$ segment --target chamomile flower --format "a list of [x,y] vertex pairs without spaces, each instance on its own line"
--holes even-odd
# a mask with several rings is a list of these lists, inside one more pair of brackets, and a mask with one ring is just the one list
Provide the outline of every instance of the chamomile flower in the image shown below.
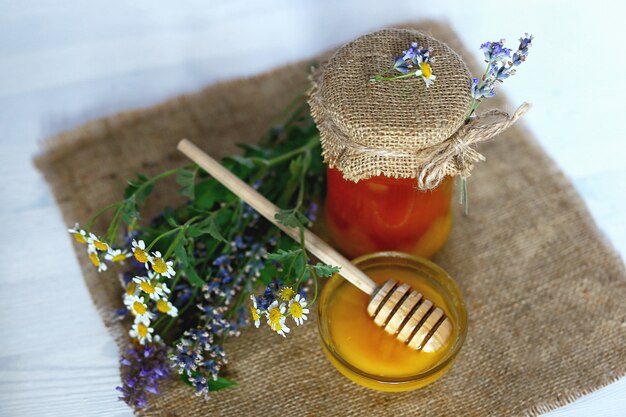
[[157,300],[156,305],[157,309],[162,313],[167,314],[173,317],[177,317],[178,315],[178,310],[170,301],[163,299],[159,299],[161,300]]
[[119,249],[114,249],[110,248],[108,252],[105,256],[105,259],[112,262],[121,262],[131,256],[132,255],[125,250]]
[[297,294],[294,299],[291,300],[289,304],[289,311],[297,325],[302,325],[305,320],[307,320],[307,315],[309,311],[306,300],[299,294]]
[[108,244],[99,239],[95,234],[91,233],[90,232],[87,242],[98,250],[104,252],[108,252],[110,248]]
[[280,295],[282,299],[286,301],[290,301],[294,296],[295,295],[295,291],[290,287],[283,287],[280,292]]
[[149,311],[147,306],[143,298],[134,295],[132,296],[125,296],[124,303],[130,312],[135,316],[137,321],[149,322],[155,315]]
[[136,260],[141,263],[145,264],[146,269],[150,268],[148,267],[149,256],[146,250],[145,242],[142,240],[137,241],[133,239],[132,244],[133,250],[133,254]]
[[257,302],[254,296],[250,294],[250,296],[252,303],[250,307],[251,316],[254,322],[256,328],[259,328],[260,324],[260,321],[261,311],[258,307]]
[[137,293],[138,287],[137,283],[132,280],[127,284],[126,291],[126,295],[136,295]]
[[277,328],[282,328],[286,318],[284,314],[286,310],[284,302],[279,305],[277,299],[269,307],[267,313],[267,323],[274,331],[278,331]]
[[419,68],[415,73],[416,76],[421,76],[425,83],[427,88],[428,87],[433,84],[436,78],[432,71],[431,63],[434,61],[427,55],[416,54],[414,60]]
[[167,286],[165,283],[162,283],[154,280],[154,276],[149,273],[148,276],[155,289],[157,293],[161,294],[161,298],[167,298],[167,297],[171,292],[171,291]]
[[89,245],[88,250],[88,255],[89,259],[93,265],[97,268],[98,272],[106,271],[107,269],[107,265],[100,258],[95,247],[91,245]]
[[88,239],[87,234],[85,230],[81,229],[79,223],[76,223],[73,229],[68,229],[68,232],[71,233],[76,241],[83,244],[86,244]]
[[173,268],[173,261],[164,261],[160,252],[156,250],[149,259],[152,266],[152,270],[157,273],[167,277],[172,278],[176,274]]
[[290,333],[290,329],[286,326],[285,321],[277,323],[277,324],[274,330],[280,335],[281,335],[284,337],[286,337],[286,333]]
[[140,320],[136,320],[133,325],[130,331],[129,330],[129,335],[133,338],[137,339],[141,345],[145,345],[147,341],[148,342],[152,342],[152,333],[155,331],[150,326],[149,322],[145,322]]
[[139,286],[140,290],[147,294],[152,299],[156,301],[160,299],[165,296],[165,292],[170,290],[168,289],[161,284],[153,281],[146,277],[137,277],[139,276],[133,278],[133,281]]

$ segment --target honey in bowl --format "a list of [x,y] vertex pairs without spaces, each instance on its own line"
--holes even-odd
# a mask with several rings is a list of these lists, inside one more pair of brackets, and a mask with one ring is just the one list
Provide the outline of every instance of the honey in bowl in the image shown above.
[[353,262],[379,285],[390,279],[406,283],[442,309],[452,322],[453,332],[444,345],[434,353],[413,349],[375,324],[366,311],[370,297],[337,275],[333,276],[325,286],[320,299],[320,333],[325,354],[339,371],[353,381],[367,387],[384,391],[406,391],[424,386],[440,377],[452,364],[465,338],[466,320],[465,305],[458,289],[450,277],[441,269],[427,260],[396,252],[381,252],[359,258]]

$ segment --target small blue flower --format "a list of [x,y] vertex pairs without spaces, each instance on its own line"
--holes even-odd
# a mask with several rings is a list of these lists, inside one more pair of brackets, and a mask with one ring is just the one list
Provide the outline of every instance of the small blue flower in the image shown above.
[[401,57],[397,57],[394,63],[394,69],[395,69],[401,73],[405,74],[409,72],[410,70],[409,64],[406,62],[408,61]]
[[496,61],[505,57],[510,57],[511,49],[504,47],[504,40],[503,39],[497,42],[486,42],[480,46],[480,49],[484,51],[485,59],[488,62],[492,62]]

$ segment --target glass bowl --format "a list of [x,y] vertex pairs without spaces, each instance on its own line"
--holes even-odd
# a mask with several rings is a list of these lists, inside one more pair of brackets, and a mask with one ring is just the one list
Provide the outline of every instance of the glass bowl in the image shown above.
[[456,284],[444,270],[428,260],[399,252],[379,252],[359,257],[352,262],[379,284],[390,278],[409,283],[413,289],[420,291],[424,296],[443,309],[451,321],[454,329],[448,343],[437,352],[431,353],[414,351],[373,323],[365,311],[370,298],[337,274],[332,276],[322,290],[318,307],[319,317],[318,326],[324,353],[337,370],[351,380],[365,387],[381,391],[395,392],[413,390],[434,382],[450,368],[457,356],[465,339],[467,328],[467,315],[464,300]]

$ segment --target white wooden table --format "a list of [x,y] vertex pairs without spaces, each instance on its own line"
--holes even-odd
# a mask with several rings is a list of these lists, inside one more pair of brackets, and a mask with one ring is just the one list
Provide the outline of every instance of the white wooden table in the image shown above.
[[[252,74],[312,55],[382,25],[428,17],[448,19],[468,46],[503,37],[513,40],[528,30],[537,36],[528,61],[504,89],[515,104],[525,99],[535,104],[525,123],[575,184],[602,230],[623,256],[626,251],[626,185],[624,107],[626,58],[623,52],[624,8],[615,2],[602,6],[584,1],[521,2],[483,1],[420,2],[416,1],[249,1],[209,2],[198,0],[182,2],[140,0],[117,3],[103,0],[50,2],[0,0],[0,193],[2,200],[0,207],[0,415],[101,416],[130,416],[130,410],[118,400],[115,386],[119,384],[117,350],[91,303],[53,196],[31,162],[42,139],[93,118],[136,106],[146,106],[222,79]],[[554,416],[626,416],[626,377],[549,415]]]

